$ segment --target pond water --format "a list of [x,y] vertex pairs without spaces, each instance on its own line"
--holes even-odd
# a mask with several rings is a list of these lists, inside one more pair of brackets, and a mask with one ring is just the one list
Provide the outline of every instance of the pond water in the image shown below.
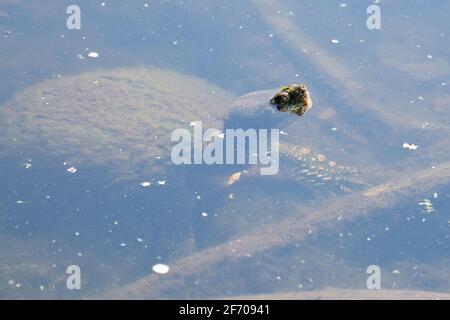
[[[258,0],[240,1],[134,1],[38,1],[0,0],[0,299],[80,298],[211,298],[248,296],[308,298],[309,292],[324,297],[362,297],[369,292],[367,267],[379,267],[380,297],[449,297],[450,283],[450,126],[450,24],[448,17],[450,3],[433,1],[293,1]],[[227,129],[275,129],[279,132],[278,159],[272,149],[269,159],[278,160],[275,174],[261,175],[263,164],[180,164],[173,162],[171,134],[176,130],[194,134],[200,120],[204,130],[217,127],[218,142]],[[264,110],[267,92],[241,97],[250,92],[277,88],[292,83],[306,83],[314,105],[303,117]],[[379,19],[381,29],[368,27],[368,19]],[[253,155],[248,144],[242,151]],[[207,149],[208,140],[198,144]]]

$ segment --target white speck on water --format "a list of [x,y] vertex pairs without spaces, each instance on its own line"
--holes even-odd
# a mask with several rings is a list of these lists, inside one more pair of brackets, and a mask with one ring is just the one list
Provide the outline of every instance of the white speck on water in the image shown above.
[[166,180],[162,180],[158,181],[158,184],[162,186],[166,184]]
[[208,215],[208,213],[204,212],[202,212],[202,216],[204,217],[207,217]]
[[79,232],[75,232],[75,236],[79,236],[81,234]]
[[397,268],[396,270],[393,270],[392,273],[395,274],[400,274],[400,272]]
[[23,204],[26,203],[22,200],[17,200],[16,203],[19,204]]
[[143,187],[148,187],[152,184],[148,181],[145,181],[139,184]]
[[169,266],[168,266],[164,264],[157,264],[152,267],[152,269],[153,271],[159,274],[164,274],[168,273],[170,269]]
[[89,58],[97,58],[99,57],[99,53],[95,52],[89,52],[88,55]]
[[84,60],[84,56],[82,54],[78,54],[77,57],[79,60]]
[[404,149],[413,150],[417,150],[418,148],[418,146],[414,144],[405,143],[404,142],[402,146]]
[[418,99],[422,101],[426,100],[421,96],[418,96]]
[[434,192],[436,193],[433,193],[433,198],[436,199],[438,198],[438,193]]
[[423,199],[422,201],[417,204],[421,207],[422,207],[422,211],[429,214],[433,213],[435,210],[431,201],[432,200],[427,199]]
[[338,128],[334,127],[330,129],[334,132],[338,130],[336,129]]
[[339,40],[337,39],[333,39],[330,41],[334,44],[338,44],[339,42]]
[[39,286],[40,290],[40,291],[44,291],[45,289],[46,288],[42,285]]
[[346,8],[347,6],[347,4],[345,3],[340,3],[339,7],[340,5],[340,8]]
[[125,247],[127,245],[124,243],[120,243],[121,248],[122,247]]
[[141,238],[137,238],[135,239],[139,242],[143,242],[143,239]]
[[283,135],[288,135],[285,131],[281,130],[280,129],[280,134]]
[[101,5],[103,7],[107,4],[104,2],[102,2]]
[[428,54],[427,57],[428,59],[432,59],[434,57],[430,54]]
[[67,171],[68,172],[72,174],[74,174],[78,171],[77,170],[76,168],[72,166],[73,167],[68,168]]
[[178,45],[179,41],[178,43],[178,40],[172,40],[172,44],[174,45]]

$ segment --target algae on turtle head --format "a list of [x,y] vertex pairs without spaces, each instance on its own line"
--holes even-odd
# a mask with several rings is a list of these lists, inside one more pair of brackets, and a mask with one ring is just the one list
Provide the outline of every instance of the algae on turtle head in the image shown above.
[[288,86],[282,86],[280,89],[270,101],[271,104],[276,105],[277,109],[282,112],[287,112],[293,113],[299,116],[304,115],[312,106],[312,101],[306,85],[302,84],[292,84]]

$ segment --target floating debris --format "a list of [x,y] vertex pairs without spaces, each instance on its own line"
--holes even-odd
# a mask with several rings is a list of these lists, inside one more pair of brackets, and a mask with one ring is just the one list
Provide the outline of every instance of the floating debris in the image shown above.
[[433,128],[433,124],[432,124],[428,122],[425,122],[420,126],[424,129],[429,128]]
[[335,39],[333,39],[330,41],[334,44],[339,44],[339,40]]
[[30,163],[24,163],[23,165],[25,169],[28,169],[32,168],[32,164]]
[[151,184],[151,182],[147,181],[145,181],[139,184],[143,187],[149,187]]
[[202,216],[204,217],[207,217],[208,215],[208,213],[204,212],[202,212]]
[[228,199],[232,200],[235,199],[234,194],[235,193],[231,193],[228,195]]
[[73,167],[68,168],[67,171],[68,172],[72,174],[74,174],[78,171],[77,170],[76,168],[72,166]]
[[152,269],[153,271],[159,274],[164,274],[168,273],[170,269],[169,266],[168,266],[164,264],[157,264],[152,267]]
[[413,150],[417,150],[418,148],[418,146],[414,144],[405,143],[404,142],[402,146],[404,149]]
[[97,58],[99,57],[99,53],[95,52],[89,52],[88,55],[89,58]]
[[159,182],[158,180],[158,185],[161,185],[162,186],[166,184],[166,180],[160,180]]
[[432,202],[428,199],[423,199],[422,201],[417,204],[422,207],[422,211],[425,213],[429,213],[430,214],[435,211]]
[[229,176],[227,183],[227,185],[232,185],[239,181],[241,177],[242,173],[243,172],[237,172]]

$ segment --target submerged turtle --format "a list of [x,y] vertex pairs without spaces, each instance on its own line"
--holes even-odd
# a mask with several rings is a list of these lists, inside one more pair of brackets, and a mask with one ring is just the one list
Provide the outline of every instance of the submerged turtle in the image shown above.
[[[322,201],[331,197],[351,193],[366,188],[371,182],[371,176],[367,171],[355,166],[345,164],[333,157],[333,149],[330,156],[327,152],[317,150],[317,146],[310,146],[311,127],[316,132],[323,122],[314,118],[300,118],[295,115],[304,114],[311,106],[311,100],[305,85],[293,85],[279,91],[273,90],[265,90],[248,93],[235,100],[224,123],[224,129],[277,129],[283,133],[277,146],[279,151],[279,172],[272,176],[260,176],[260,165],[241,165],[223,179],[224,183],[219,187],[207,190],[200,201],[194,204],[193,213],[197,220],[194,226],[197,247],[209,247],[245,233],[250,229],[260,227],[277,219],[312,201]],[[301,135],[287,135],[284,130],[293,126],[304,128]],[[197,213],[206,212],[216,218],[206,220]],[[293,90],[303,90],[303,95],[289,95],[289,88]],[[281,107],[289,114],[279,112]],[[289,100],[283,100],[288,94]],[[284,212],[279,214],[273,215],[278,211]],[[323,133],[324,139],[328,136]]]
[[[121,69],[95,72],[47,81],[24,90],[3,106],[0,119],[2,132],[0,143],[5,156],[19,155],[21,163],[26,159],[36,158],[52,166],[62,160],[77,167],[79,179],[83,179],[83,173],[100,169],[110,173],[102,176],[103,180],[89,179],[90,194],[104,192],[106,183],[117,182],[117,189],[101,194],[105,199],[93,198],[93,211],[102,213],[77,216],[76,224],[96,226],[83,233],[95,235],[96,243],[108,243],[109,233],[98,232],[110,228],[111,219],[127,221],[128,225],[123,224],[123,233],[145,234],[148,242],[158,244],[151,249],[154,256],[175,254],[176,249],[183,255],[190,254],[200,247],[205,247],[273,221],[276,212],[298,215],[298,207],[307,202],[327,199],[337,194],[348,193],[360,187],[367,181],[365,173],[334,157],[337,148],[325,149],[324,145],[311,140],[312,136],[328,141],[332,139],[324,133],[323,122],[312,113],[306,118],[296,117],[295,104],[288,103],[288,112],[279,112],[271,101],[280,90],[268,90],[249,93],[235,100],[231,94],[198,79],[163,70],[135,69]],[[169,159],[171,146],[170,135],[176,128],[186,128],[190,121],[203,120],[205,127],[224,128],[276,128],[289,131],[289,136],[282,135],[280,145],[280,173],[274,176],[261,177],[257,166],[235,168],[216,166],[192,166],[176,167]],[[41,224],[43,230],[66,224],[66,218],[56,210],[50,225]],[[50,168],[48,174],[63,175],[62,185],[71,178],[62,165],[56,170]],[[216,183],[237,172],[243,172],[232,177],[239,182],[231,185]],[[115,203],[123,198],[119,209],[109,207],[104,203]],[[75,201],[83,190],[70,189]],[[131,190],[127,198],[122,197],[124,190]],[[42,167],[37,160],[32,169]],[[61,205],[67,211],[67,203],[62,201]],[[175,88],[189,86],[181,92]],[[30,220],[37,215],[30,211]],[[61,195],[55,192],[51,195],[56,198]],[[302,131],[294,133],[293,126]],[[302,99],[310,97],[303,94]]]

